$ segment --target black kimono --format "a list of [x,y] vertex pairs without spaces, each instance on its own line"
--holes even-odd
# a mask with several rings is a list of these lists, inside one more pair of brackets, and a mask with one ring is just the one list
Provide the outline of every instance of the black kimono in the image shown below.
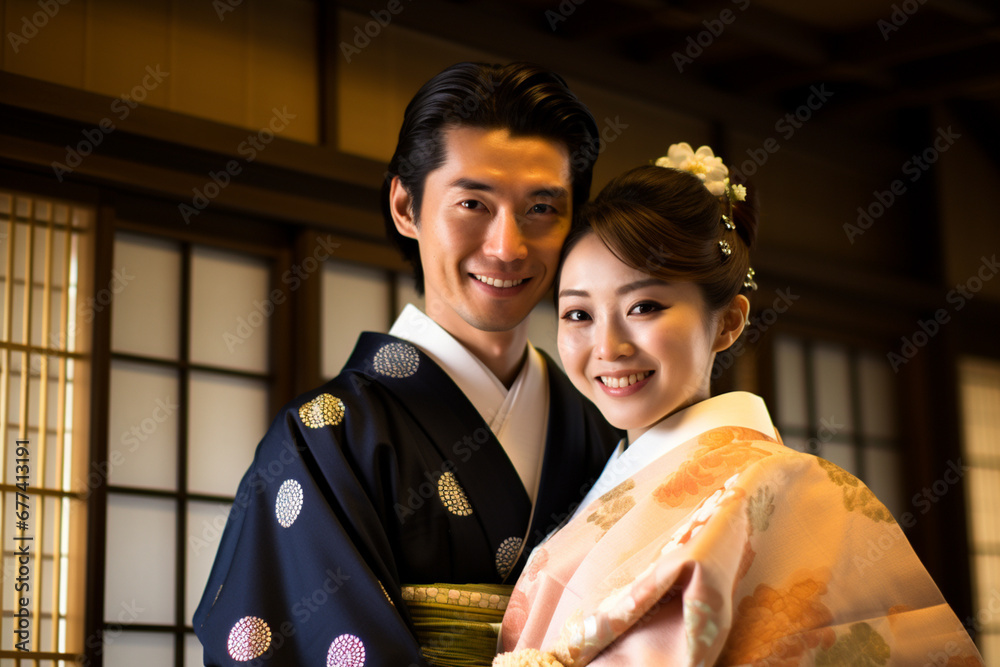
[[360,667],[424,665],[400,592],[401,584],[515,582],[532,547],[569,515],[600,473],[619,437],[548,357],[549,411],[541,480],[534,510],[517,472],[487,424],[446,373],[414,345],[389,335],[364,333],[340,376],[287,405],[272,423],[239,487],[202,601],[194,615],[194,628],[205,649],[205,665],[245,665]]

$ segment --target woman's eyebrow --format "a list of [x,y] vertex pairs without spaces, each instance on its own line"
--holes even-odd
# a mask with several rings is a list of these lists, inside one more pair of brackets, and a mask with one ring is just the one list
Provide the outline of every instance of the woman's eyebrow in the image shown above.
[[649,278],[626,284],[616,289],[616,294],[623,295],[629,292],[644,288],[645,287],[659,285],[665,285],[664,281],[656,278]]
[[[614,291],[618,295],[622,295],[649,286],[663,286],[668,285],[663,280],[655,278],[648,278],[620,286]],[[580,297],[589,297],[590,295],[588,291],[577,289],[564,289],[559,291],[558,298],[573,296]]]

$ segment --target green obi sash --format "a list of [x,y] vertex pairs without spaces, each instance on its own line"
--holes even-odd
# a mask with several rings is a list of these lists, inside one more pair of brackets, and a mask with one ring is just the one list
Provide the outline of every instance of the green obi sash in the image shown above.
[[457,667],[490,666],[495,655],[502,617],[507,607],[513,587],[509,585],[475,584],[434,584],[418,586],[402,586],[402,597],[411,615],[424,658],[433,667]]

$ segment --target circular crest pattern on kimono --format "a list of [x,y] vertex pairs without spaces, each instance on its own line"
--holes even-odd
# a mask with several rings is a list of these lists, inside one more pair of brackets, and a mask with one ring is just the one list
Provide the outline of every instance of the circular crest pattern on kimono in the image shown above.
[[517,560],[523,541],[521,537],[508,537],[499,547],[496,554],[496,570],[501,577],[506,577],[510,572]]
[[352,634],[342,634],[333,640],[328,651],[326,667],[364,667],[366,660],[366,652],[364,644],[360,638]]
[[234,626],[230,632],[228,640],[228,650],[230,655],[234,660],[242,662],[248,661],[263,655],[269,647],[271,642],[271,631],[268,625],[263,619],[253,616],[247,616],[240,619]]
[[411,376],[417,372],[419,365],[419,354],[413,346],[405,343],[388,343],[378,350],[373,359],[373,369],[382,375],[394,378],[405,378]]
[[275,511],[278,522],[282,527],[287,528],[291,526],[297,518],[303,505],[304,494],[301,486],[295,479],[288,479],[280,486],[275,503]]
[[324,393],[301,406],[299,410],[299,417],[303,424],[311,428],[320,428],[327,425],[335,426],[342,422],[345,412],[345,407],[342,400],[329,394]]
[[474,511],[463,489],[452,472],[445,472],[440,477],[438,483],[438,492],[442,503],[449,512],[457,516],[467,516],[472,515]]

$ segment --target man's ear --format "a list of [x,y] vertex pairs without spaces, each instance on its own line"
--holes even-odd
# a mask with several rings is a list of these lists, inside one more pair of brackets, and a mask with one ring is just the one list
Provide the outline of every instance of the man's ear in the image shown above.
[[391,213],[396,229],[401,235],[413,239],[417,239],[417,226],[412,204],[412,198],[410,194],[401,182],[399,176],[394,176],[391,182],[389,200]]
[[724,308],[719,321],[718,331],[713,346],[713,352],[720,352],[729,348],[739,337],[747,323],[747,318],[749,311],[749,301],[745,295],[739,294]]

